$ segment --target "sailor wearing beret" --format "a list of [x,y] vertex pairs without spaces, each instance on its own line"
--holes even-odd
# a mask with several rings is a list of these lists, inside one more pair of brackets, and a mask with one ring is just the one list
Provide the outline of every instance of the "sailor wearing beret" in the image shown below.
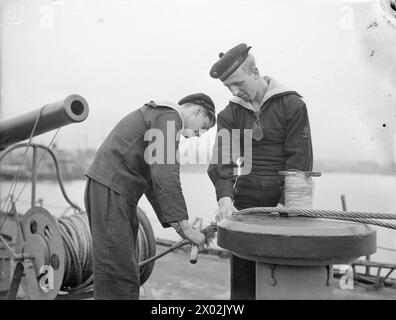
[[[145,194],[163,227],[173,227],[180,236],[201,247],[205,241],[205,236],[191,227],[188,222],[189,218],[179,176],[178,148],[180,133],[187,138],[199,135],[215,125],[215,107],[211,98],[203,93],[197,93],[186,96],[177,103],[162,101],[152,101],[125,116],[111,131],[98,150],[93,161],[86,174],[88,178],[84,198],[92,235],[93,251],[94,299],[138,299],[140,286],[137,256],[134,254],[139,224],[136,209],[140,197]],[[146,139],[148,131],[162,134],[162,139]],[[153,145],[163,141],[163,154],[159,155],[161,148],[154,149]],[[151,152],[145,152],[151,149],[157,158],[164,161],[151,161]]]
[[[219,60],[211,67],[210,74],[212,78],[219,79],[222,83],[233,95],[225,109],[218,114],[217,121],[217,131],[226,130],[230,132],[234,129],[251,129],[252,146],[251,151],[252,159],[244,159],[251,162],[251,170],[246,174],[238,176],[234,174],[236,163],[223,163],[213,160],[208,169],[208,174],[215,187],[218,204],[217,219],[222,220],[237,210],[252,207],[273,207],[284,204],[284,182],[278,172],[283,170],[296,169],[303,171],[311,171],[313,162],[312,147],[308,115],[306,106],[300,95],[296,91],[286,88],[270,76],[261,76],[255,64],[255,58],[248,52],[251,48],[242,42],[224,54],[219,53]],[[231,299],[255,299],[255,263],[232,255],[231,260],[231,289]],[[216,139],[213,155],[217,159],[224,159],[224,154],[232,148],[221,139]],[[236,292],[234,288],[245,288]]]

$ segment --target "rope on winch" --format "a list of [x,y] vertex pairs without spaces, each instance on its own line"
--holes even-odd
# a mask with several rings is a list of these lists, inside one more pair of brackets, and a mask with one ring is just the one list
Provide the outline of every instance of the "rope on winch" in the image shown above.
[[[65,251],[65,269],[63,281],[61,289],[70,293],[80,293],[92,288],[93,281],[92,241],[88,218],[86,212],[78,212],[75,214],[58,219],[60,229]],[[143,267],[154,260],[149,260],[150,256],[149,243],[150,240],[140,220],[139,223],[139,231],[137,237],[136,253],[139,261],[145,262],[139,264],[141,271],[146,273]],[[149,276],[145,273],[144,277]]]
[[64,217],[63,217],[58,220],[65,249],[65,271],[62,285],[62,289],[71,292],[83,290],[93,283],[92,243],[89,226],[88,216],[84,213],[79,213]]

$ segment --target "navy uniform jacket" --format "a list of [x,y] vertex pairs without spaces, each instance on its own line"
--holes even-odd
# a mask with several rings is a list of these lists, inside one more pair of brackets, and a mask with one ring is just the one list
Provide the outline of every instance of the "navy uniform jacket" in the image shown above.
[[[255,112],[251,104],[246,102],[239,98],[232,98],[226,108],[219,113],[217,120],[217,130],[224,130],[241,129],[252,129],[257,118],[260,122],[263,138],[258,141],[252,138],[252,161],[250,174],[239,176],[235,185],[236,177],[234,169],[235,163],[221,164],[221,153],[231,152],[229,146],[224,145],[221,139],[216,138],[213,156],[217,156],[220,161],[215,162],[213,158],[208,170],[208,174],[215,186],[217,198],[228,197],[234,199],[234,189],[239,190],[245,197],[249,197],[249,189],[261,189],[264,193],[267,187],[272,185],[270,181],[280,181],[280,189],[282,196],[279,202],[284,204],[284,199],[282,179],[278,174],[280,170],[297,169],[303,171],[311,171],[313,160],[309,121],[306,106],[298,93],[287,89],[269,77],[263,77],[269,85],[264,97],[260,110]],[[241,147],[243,151],[243,138],[241,138]]]
[[[180,114],[179,106],[171,103],[158,103],[150,102],[139,109],[130,113],[119,122],[110,133],[97,151],[93,162],[87,171],[86,175],[120,194],[136,206],[141,196],[145,194],[153,207],[159,220],[164,227],[170,227],[168,223],[188,219],[186,204],[182,193],[179,172],[179,161],[167,163],[167,151],[175,153],[170,158],[175,159],[178,149],[179,137],[177,133],[183,128],[183,121]],[[164,135],[165,152],[164,157],[165,163],[147,164],[144,158],[144,153],[149,144],[155,143],[155,139],[151,141],[145,141],[144,136],[148,129],[160,129]],[[169,124],[174,123],[175,133],[167,132]],[[166,149],[173,144],[174,148]]]

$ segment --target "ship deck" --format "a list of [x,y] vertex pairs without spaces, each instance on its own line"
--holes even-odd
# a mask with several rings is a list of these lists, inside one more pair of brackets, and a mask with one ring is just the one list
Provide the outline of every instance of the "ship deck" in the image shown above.
[[[190,264],[188,250],[182,248],[162,257],[156,261],[153,271],[150,277],[141,289],[141,299],[176,300],[228,300],[230,296],[229,281],[230,276],[229,259],[227,258],[212,254],[200,254],[196,264]],[[339,279],[333,279],[334,292],[333,299],[340,300],[396,300],[396,288],[390,287],[383,287],[377,290],[369,290],[361,285],[355,284],[353,289],[341,289],[339,283]],[[168,248],[163,245],[157,245],[157,251],[158,253]]]

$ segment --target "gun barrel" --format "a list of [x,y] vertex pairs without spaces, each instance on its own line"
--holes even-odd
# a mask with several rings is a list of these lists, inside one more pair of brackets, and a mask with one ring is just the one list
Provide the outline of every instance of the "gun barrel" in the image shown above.
[[0,150],[9,146],[27,139],[31,136],[36,120],[38,119],[36,127],[33,133],[33,137],[69,124],[83,121],[88,117],[89,110],[87,101],[81,95],[72,94],[63,99],[53,103],[45,105],[44,107],[10,119],[0,122]]

